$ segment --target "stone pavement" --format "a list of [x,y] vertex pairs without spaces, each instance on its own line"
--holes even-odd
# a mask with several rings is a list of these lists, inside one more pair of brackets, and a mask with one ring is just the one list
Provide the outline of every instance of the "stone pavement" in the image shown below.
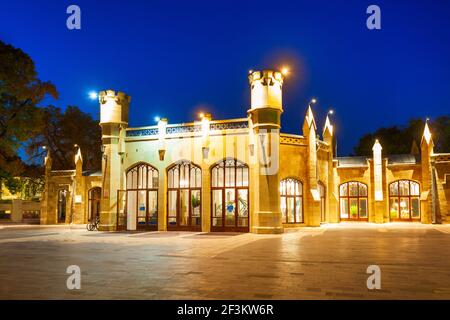
[[[450,225],[390,224],[343,223],[315,228],[291,229],[280,235],[174,232],[117,233],[89,232],[79,227],[58,226],[10,227],[0,229],[0,299],[7,299],[450,299]],[[79,265],[82,275],[81,290],[68,290],[66,286],[66,268],[70,265]],[[368,276],[366,268],[374,264],[381,268],[381,290],[368,290],[366,284]]]

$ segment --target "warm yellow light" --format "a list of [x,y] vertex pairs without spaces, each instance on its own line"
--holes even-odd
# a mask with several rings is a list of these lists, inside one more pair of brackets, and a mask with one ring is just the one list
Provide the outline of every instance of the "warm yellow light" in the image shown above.
[[288,67],[284,67],[281,69],[281,73],[285,76],[288,75],[290,71]]
[[311,104],[313,104],[317,103],[317,101],[314,97],[311,101]]
[[199,118],[203,119],[204,117],[204,112],[203,114],[202,112],[198,114]]

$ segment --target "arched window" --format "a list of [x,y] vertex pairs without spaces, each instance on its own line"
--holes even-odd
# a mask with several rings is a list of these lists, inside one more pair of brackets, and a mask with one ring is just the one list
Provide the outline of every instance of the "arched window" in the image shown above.
[[367,185],[360,182],[352,181],[341,184],[339,188],[340,202],[340,216],[341,220],[368,220],[368,190]]
[[96,217],[100,217],[100,208],[101,192],[101,188],[99,187],[94,187],[88,191],[88,221],[95,221]]
[[303,210],[303,187],[302,183],[298,180],[292,178],[288,178],[280,181],[280,206],[282,214],[282,219],[283,223],[304,223]]
[[168,170],[168,208],[167,212],[168,226],[168,230],[201,230],[201,191],[202,175],[200,167],[189,161],[180,161],[171,166]]
[[325,187],[323,183],[319,181],[318,183],[318,187],[320,198],[320,206],[321,218],[321,222],[326,222],[326,217],[325,204],[326,206],[325,197]]
[[212,202],[211,207],[212,231],[232,231],[249,232],[249,169],[247,165],[235,159],[224,159],[213,166],[211,170],[211,180]]
[[157,169],[150,165],[145,163],[140,163],[127,171],[126,179],[127,191],[127,230],[144,229],[157,229],[158,219],[158,188],[159,174]]
[[399,181],[392,182],[389,186],[389,194],[390,212],[390,216],[391,220],[404,220],[408,221],[420,219],[420,188],[418,183],[410,180],[397,180]]

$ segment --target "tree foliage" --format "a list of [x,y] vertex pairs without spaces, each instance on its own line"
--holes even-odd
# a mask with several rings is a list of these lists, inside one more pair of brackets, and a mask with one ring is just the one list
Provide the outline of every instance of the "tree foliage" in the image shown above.
[[50,152],[52,159],[52,169],[58,170],[73,169],[75,165],[74,160],[76,149],[73,145],[78,145],[81,149],[83,160],[83,168],[86,170],[96,170],[101,168],[101,130],[97,120],[93,119],[91,115],[83,112],[78,107],[72,106],[67,107],[64,112],[59,108],[51,106],[42,109],[44,124],[43,128],[40,134],[33,138],[27,146],[27,152],[31,158],[42,163],[46,152],[41,146],[46,146]]
[[[367,134],[361,137],[354,149],[354,155],[369,156],[372,154],[372,148],[376,138],[378,139],[383,148],[383,154],[407,154],[411,152],[411,149],[414,142],[419,146],[421,141],[425,123],[422,119],[411,119],[406,126],[396,126],[385,128],[381,128],[372,133]],[[436,152],[450,152],[450,116],[441,116],[430,122],[430,131],[431,129]]]
[[22,161],[18,154],[18,150],[22,144],[39,133],[43,124],[41,115],[38,105],[45,97],[50,96],[57,98],[57,92],[55,86],[49,82],[43,82],[38,78],[34,63],[28,55],[19,49],[0,41],[0,178],[8,178],[22,174],[25,169]]

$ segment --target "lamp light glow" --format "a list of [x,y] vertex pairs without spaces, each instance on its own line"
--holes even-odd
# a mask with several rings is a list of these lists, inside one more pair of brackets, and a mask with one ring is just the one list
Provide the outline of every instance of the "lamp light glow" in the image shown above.
[[282,67],[281,72],[284,76],[286,76],[290,73],[290,69],[287,67]]
[[90,91],[88,94],[88,95],[91,100],[95,100],[98,99],[98,93],[95,91]]
[[158,122],[162,119],[158,116],[155,116],[154,119],[155,122]]

